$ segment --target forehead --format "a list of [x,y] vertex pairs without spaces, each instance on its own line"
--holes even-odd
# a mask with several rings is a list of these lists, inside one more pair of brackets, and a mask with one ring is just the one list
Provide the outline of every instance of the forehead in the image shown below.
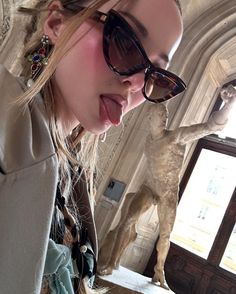
[[156,59],[154,55],[158,55],[157,57],[166,55],[170,60],[178,46],[182,36],[182,31],[183,29],[181,16],[178,8],[174,0],[125,0],[119,1],[111,0],[103,7],[106,11],[112,8],[122,12],[127,12],[131,15],[135,17],[146,29],[148,36],[146,37],[143,36],[137,27],[129,17],[124,14],[126,19],[132,26],[137,33],[149,55]]

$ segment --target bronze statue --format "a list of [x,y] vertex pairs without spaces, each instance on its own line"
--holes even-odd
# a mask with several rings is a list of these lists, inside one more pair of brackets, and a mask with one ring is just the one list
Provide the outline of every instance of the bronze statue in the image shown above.
[[112,273],[113,269],[118,267],[121,256],[128,244],[135,240],[137,234],[135,228],[135,226],[140,216],[152,205],[157,205],[159,221],[159,239],[156,247],[157,253],[157,262],[154,268],[153,282],[160,282],[160,286],[164,288],[169,289],[165,280],[164,269],[164,265],[169,248],[170,243],[169,238],[175,221],[178,199],[180,175],[181,170],[185,156],[186,144],[223,129],[227,122],[228,114],[236,100],[236,91],[232,85],[221,91],[221,95],[224,105],[219,111],[212,113],[207,122],[188,126],[180,127],[174,130],[167,130],[166,128],[168,117],[167,107],[163,104],[152,104],[149,109],[148,118],[150,133],[147,137],[144,151],[147,161],[147,171],[144,183],[136,193],[128,193],[122,206],[120,222],[114,230],[109,232],[99,252],[98,271],[100,275],[107,275]]

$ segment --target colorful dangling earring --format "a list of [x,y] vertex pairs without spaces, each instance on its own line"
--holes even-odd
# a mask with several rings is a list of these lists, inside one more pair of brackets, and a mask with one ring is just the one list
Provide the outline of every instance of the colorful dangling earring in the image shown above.
[[49,55],[52,47],[49,41],[49,37],[47,35],[43,35],[41,42],[39,46],[34,53],[29,54],[27,57],[28,60],[31,64],[31,76],[29,82],[35,81],[42,71],[44,66],[46,66],[48,61]]

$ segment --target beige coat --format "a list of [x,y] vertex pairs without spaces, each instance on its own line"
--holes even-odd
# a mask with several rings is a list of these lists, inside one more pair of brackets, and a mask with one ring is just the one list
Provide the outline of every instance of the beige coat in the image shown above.
[[[43,103],[40,94],[35,99],[35,103],[23,113],[18,105],[14,103],[15,97],[23,93],[23,87],[19,81],[8,72],[4,67],[0,66],[0,237],[0,294],[24,294],[39,293],[40,291],[48,240],[58,178],[58,161],[50,133]],[[85,183],[80,181],[76,189],[79,196],[81,208],[80,214],[84,216],[84,224],[88,229],[96,253],[97,243],[93,217]]]

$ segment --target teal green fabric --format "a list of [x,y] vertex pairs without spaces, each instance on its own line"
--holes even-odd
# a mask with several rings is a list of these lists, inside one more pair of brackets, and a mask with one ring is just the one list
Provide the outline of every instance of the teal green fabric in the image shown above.
[[75,274],[73,268],[71,256],[71,251],[68,247],[63,245],[57,244],[50,238],[49,241],[46,259],[44,271],[44,276],[48,280],[50,289],[52,294],[74,294],[74,292],[71,278],[75,277]]

